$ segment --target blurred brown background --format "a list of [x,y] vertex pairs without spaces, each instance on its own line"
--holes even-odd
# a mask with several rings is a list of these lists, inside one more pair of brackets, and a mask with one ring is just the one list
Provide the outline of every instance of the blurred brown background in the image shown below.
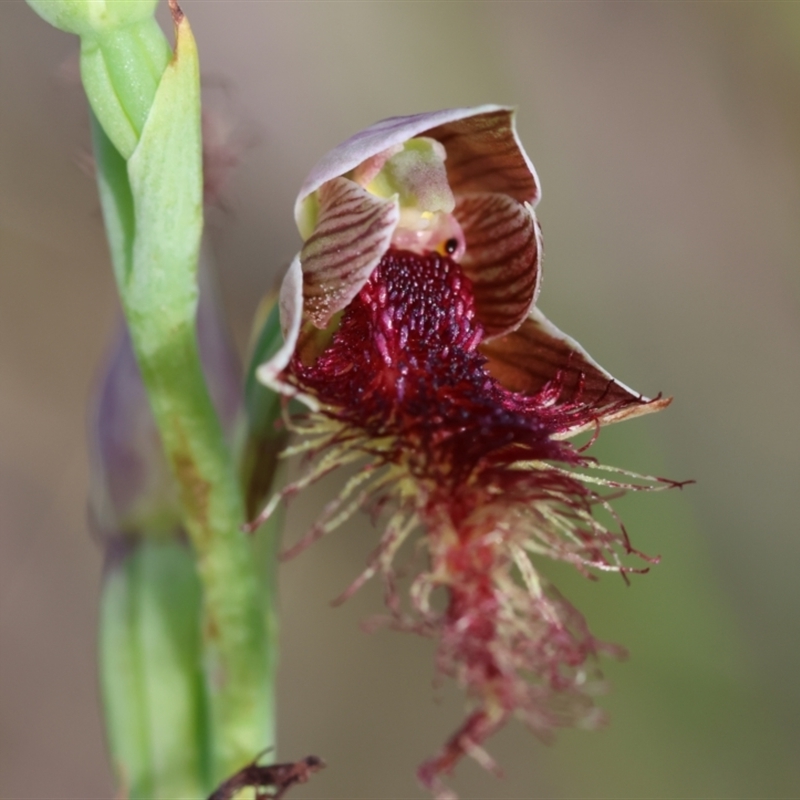
[[[541,176],[545,197],[539,208],[547,247],[542,309],[621,379],[647,394],[662,391],[677,397],[669,411],[604,432],[596,454],[621,466],[698,482],[681,492],[635,497],[619,504],[637,547],[664,557],[660,566],[628,588],[612,575],[593,585],[564,573],[562,588],[581,606],[598,635],[627,644],[631,660],[609,666],[611,727],[599,733],[566,732],[549,748],[514,724],[489,744],[508,774],[502,782],[465,763],[454,783],[464,798],[599,797],[798,797],[800,753],[800,580],[800,422],[800,3],[296,2],[185,1],[210,89],[209,102],[241,157],[210,227],[235,336],[243,346],[254,306],[299,246],[291,215],[295,191],[317,157],[352,132],[384,116],[492,101],[518,105],[520,134]],[[89,150],[84,103],[70,83],[77,40],[49,28],[18,0],[0,2],[0,364],[0,514],[0,798],[109,798],[112,794],[97,700],[94,643],[101,558],[86,528],[86,408],[94,376],[113,329],[116,305],[94,186],[80,166]],[[372,586],[337,611],[327,604],[359,571],[376,535],[363,519],[284,567],[282,574],[281,758],[318,753],[330,764],[297,798],[421,798],[413,769],[454,728],[462,710],[460,695],[449,686],[432,687],[432,645],[407,635],[360,633],[358,622],[380,608],[380,591]],[[296,503],[289,522],[298,532],[311,521],[331,483]]]

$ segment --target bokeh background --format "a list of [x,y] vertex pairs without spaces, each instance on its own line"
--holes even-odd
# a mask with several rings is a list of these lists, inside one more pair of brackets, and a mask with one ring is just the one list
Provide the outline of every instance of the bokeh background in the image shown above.
[[[488,746],[506,770],[500,781],[465,763],[453,783],[464,798],[793,797],[800,796],[800,578],[800,3],[466,2],[252,2],[186,0],[224,150],[237,161],[209,226],[234,335],[243,349],[253,309],[299,246],[291,215],[295,191],[315,159],[350,133],[385,116],[494,101],[519,106],[519,132],[541,176],[546,257],[542,308],[615,374],[644,393],[676,396],[670,410],[603,432],[595,454],[621,466],[698,482],[685,490],[625,499],[619,506],[638,548],[662,555],[662,564],[627,588],[614,575],[592,584],[560,570],[561,587],[584,610],[597,635],[628,645],[630,660],[606,665],[614,690],[603,702],[613,722],[600,733],[566,732],[547,747],[513,724]],[[105,757],[94,654],[101,556],[86,527],[86,408],[98,367],[113,331],[117,310],[93,180],[87,173],[88,131],[84,101],[74,85],[76,40],[49,28],[19,0],[0,2],[0,366],[0,525],[0,798],[111,798],[113,789]],[[453,730],[463,710],[459,692],[433,684],[432,643],[388,631],[366,636],[358,624],[381,606],[375,586],[334,611],[327,604],[358,573],[376,538],[368,521],[358,520],[283,568],[279,755],[292,759],[316,752],[330,764],[297,798],[418,798],[413,769]],[[300,532],[335,488],[331,482],[294,504],[288,523]]]

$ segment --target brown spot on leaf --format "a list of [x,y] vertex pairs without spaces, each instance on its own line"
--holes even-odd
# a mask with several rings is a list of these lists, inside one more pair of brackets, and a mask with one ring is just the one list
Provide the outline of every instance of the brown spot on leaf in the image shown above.
[[220,636],[220,629],[216,618],[207,607],[203,622],[204,628],[204,633],[207,640],[217,640]]
[[201,476],[195,465],[186,447],[181,447],[172,456],[173,467],[179,486],[181,500],[187,519],[187,525],[193,538],[201,536],[205,543],[210,539],[211,535],[209,520],[209,498],[211,490],[211,484]]

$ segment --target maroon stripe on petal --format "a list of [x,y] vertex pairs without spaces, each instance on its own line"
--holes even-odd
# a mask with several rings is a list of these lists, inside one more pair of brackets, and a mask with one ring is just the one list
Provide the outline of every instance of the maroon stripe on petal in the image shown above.
[[456,195],[474,192],[502,192],[521,202],[529,202],[534,205],[538,201],[540,192],[537,178],[531,164],[522,150],[513,127],[513,113],[507,109],[500,109],[442,125],[426,131],[425,135],[436,139],[443,144],[447,152],[446,168],[451,187]]
[[362,288],[388,248],[399,217],[398,203],[371,195],[354,182],[340,177],[327,182],[318,190],[319,210],[317,222],[313,232],[304,245],[300,255],[303,273],[303,287],[304,307],[317,327],[325,327],[333,315],[347,306]]
[[466,249],[461,262],[462,269],[473,284],[477,315],[490,339],[515,329],[527,316],[535,298],[540,272],[540,246],[535,219],[530,209],[503,194],[485,193],[470,195],[459,199],[454,212],[465,233]]

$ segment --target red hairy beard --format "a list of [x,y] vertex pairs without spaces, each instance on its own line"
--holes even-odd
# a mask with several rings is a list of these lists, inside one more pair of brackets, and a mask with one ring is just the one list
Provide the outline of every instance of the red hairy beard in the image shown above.
[[[446,606],[440,613],[431,608],[424,593],[410,591],[412,614],[403,613],[391,564],[402,525],[390,523],[367,569],[341,597],[347,598],[377,570],[383,572],[393,627],[438,637],[438,671],[457,680],[471,695],[476,707],[438,755],[420,767],[419,779],[441,797],[451,796],[439,781],[467,753],[491,769],[493,762],[479,746],[515,712],[540,736],[567,724],[595,724],[599,718],[586,687],[586,661],[602,651],[617,656],[622,652],[593,638],[580,614],[538,575],[536,590],[524,584],[525,575],[536,571],[522,547],[532,539],[539,553],[575,564],[586,575],[588,565],[622,570],[616,549],[633,553],[623,529],[617,534],[590,522],[593,507],[603,500],[563,466],[586,465],[590,460],[554,435],[597,418],[596,406],[576,399],[558,403],[563,388],[561,372],[530,397],[504,388],[491,374],[487,358],[479,350],[485,332],[476,316],[473,286],[455,261],[435,253],[423,255],[390,249],[359,294],[342,313],[328,346],[311,365],[296,354],[285,374],[286,379],[321,401],[321,413],[341,424],[341,432],[329,435],[325,447],[348,442],[372,459],[371,466],[397,464],[416,481],[416,495],[404,511],[419,520],[430,566],[414,583],[425,587],[425,578],[447,588]],[[302,548],[326,531],[330,514],[301,542]],[[380,490],[372,498],[377,509],[391,493]],[[560,462],[554,470],[519,462]]]
[[294,380],[332,410],[337,419],[375,439],[392,439],[396,453],[402,452],[413,475],[453,486],[461,484],[479,463],[484,467],[525,459],[552,459],[575,463],[574,449],[551,438],[556,429],[551,419],[537,413],[535,400],[504,389],[487,371],[487,360],[477,349],[485,334],[476,316],[472,285],[456,262],[438,253],[420,254],[390,248],[357,297],[346,307],[330,345],[310,367],[296,356],[289,368]]

